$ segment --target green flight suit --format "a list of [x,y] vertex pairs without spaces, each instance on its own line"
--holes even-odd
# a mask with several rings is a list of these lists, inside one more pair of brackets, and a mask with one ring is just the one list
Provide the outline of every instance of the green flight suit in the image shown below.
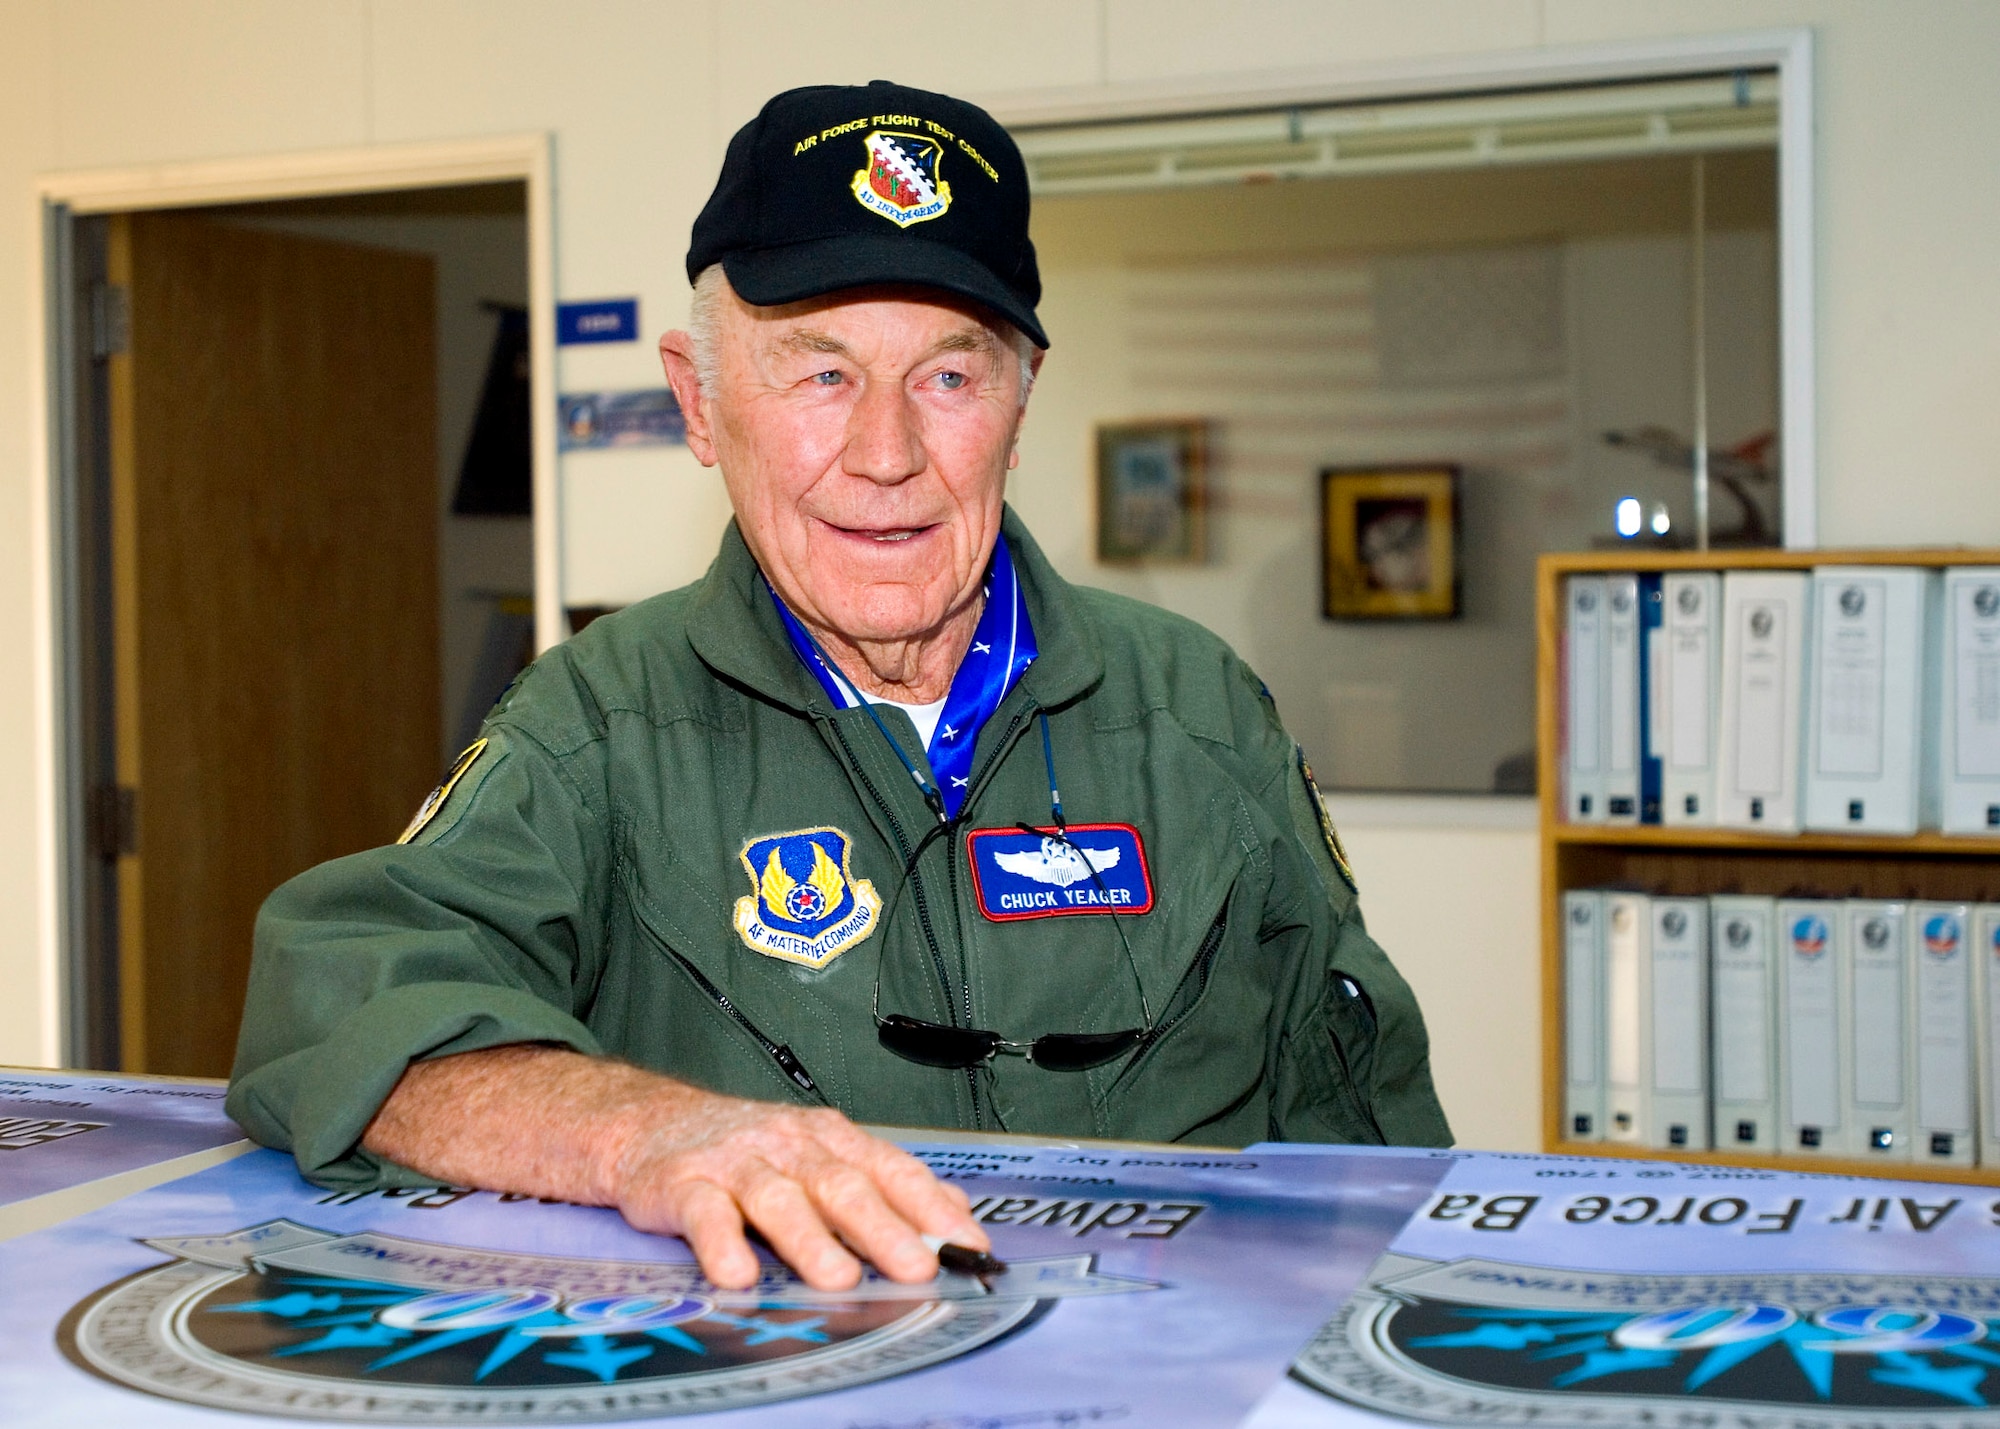
[[[905,855],[937,820],[864,708],[838,710],[795,655],[735,525],[703,580],[604,618],[536,662],[488,717],[483,747],[412,841],[325,863],[279,888],[263,907],[228,1110],[259,1142],[293,1151],[304,1174],[331,1185],[419,1184],[423,1178],[357,1148],[362,1132],[410,1060],[528,1041],[611,1055],[724,1093],[797,1104],[829,1104],[866,1123],[1235,1145],[1266,1139],[1444,1145],[1450,1136],[1429,1077],[1426,1032],[1410,989],[1366,932],[1342,856],[1297,752],[1258,679],[1219,639],[1185,619],[1060,579],[1010,510],[1004,524],[1041,652],[978,735],[971,792],[952,831],[930,839],[903,889]],[[1045,712],[1066,821],[1136,826],[1156,896],[1148,913],[991,921],[980,913],[966,868],[969,831],[1050,823],[1050,781],[1037,716]],[[827,827],[846,835],[851,881],[868,880],[883,905],[867,935],[817,970],[754,950],[736,930],[736,904],[758,892],[742,853],[754,838]],[[1004,1053],[978,1072],[916,1066],[879,1046],[871,1008],[879,967],[882,1010],[991,1029],[1010,1039],[1140,1026],[1142,981],[1156,1034],[1128,1057],[1088,1072],[1053,1072]],[[907,716],[888,708],[879,715],[915,760],[924,758]]]

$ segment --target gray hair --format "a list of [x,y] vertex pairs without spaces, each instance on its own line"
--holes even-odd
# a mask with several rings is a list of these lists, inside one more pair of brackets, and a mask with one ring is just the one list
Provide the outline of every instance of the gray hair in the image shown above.
[[[724,296],[732,291],[721,263],[706,267],[695,280],[687,329],[692,342],[697,379],[705,392],[713,390],[720,373],[719,328]],[[995,326],[1016,353],[1020,364],[1020,403],[1025,406],[1035,381],[1034,362],[1037,350],[1031,340],[1011,324],[999,319]]]

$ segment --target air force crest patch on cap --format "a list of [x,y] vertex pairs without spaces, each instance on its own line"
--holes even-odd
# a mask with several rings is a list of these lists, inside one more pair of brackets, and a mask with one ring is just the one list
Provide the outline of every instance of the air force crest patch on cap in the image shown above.
[[752,838],[739,854],[754,891],[736,902],[733,926],[746,946],[768,956],[819,970],[873,933],[882,906],[870,880],[853,878],[849,869],[850,838],[837,828],[819,827]]
[[852,192],[861,205],[903,228],[939,216],[949,208],[952,197],[951,187],[938,176],[943,147],[938,140],[917,134],[874,129],[865,136],[867,164],[853,175]]
[[1153,891],[1139,830],[1127,824],[1089,824],[1033,833],[1007,828],[977,829],[967,835],[978,909],[987,920],[999,921],[1081,914],[1146,914],[1153,907]]

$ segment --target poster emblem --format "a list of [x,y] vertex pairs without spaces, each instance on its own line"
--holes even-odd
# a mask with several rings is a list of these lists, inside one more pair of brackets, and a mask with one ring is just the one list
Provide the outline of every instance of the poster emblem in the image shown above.
[[1293,1377],[1330,1396],[1409,1420],[1493,1425],[1588,1424],[1616,1429],[1695,1421],[1755,1424],[1771,1429],[1878,1429],[2000,1417],[2000,1384],[1989,1383],[2000,1334],[2000,1280],[1976,1277],[1775,1272],[1756,1274],[1652,1274],[1568,1271],[1471,1259],[1441,1262],[1391,1254],[1380,1260],[1361,1291],[1322,1329],[1293,1366]]
[[826,826],[751,838],[738,855],[751,881],[753,893],[737,900],[733,923],[744,944],[765,955],[818,969],[871,935],[882,906],[870,880],[853,878],[849,869],[850,838],[842,831]]
[[228,1233],[147,1240],[172,1261],[104,1288],[71,1311],[58,1333],[64,1354],[85,1369],[129,1388],[204,1407],[352,1423],[572,1423],[632,1420],[751,1407],[870,1383],[950,1360],[1026,1326],[1061,1298],[1156,1290],[1151,1282],[1099,1274],[1089,1253],[1016,1261],[994,1284],[959,1275],[912,1287],[872,1277],[851,1291],[819,1293],[775,1265],[746,1292],[719,1291],[690,1264],[598,1260],[433,1244],[375,1232],[341,1236],[282,1219]]
[[853,175],[852,192],[862,206],[903,228],[939,216],[947,210],[952,200],[951,186],[938,176],[943,149],[937,140],[918,134],[877,130],[866,135],[867,164]]

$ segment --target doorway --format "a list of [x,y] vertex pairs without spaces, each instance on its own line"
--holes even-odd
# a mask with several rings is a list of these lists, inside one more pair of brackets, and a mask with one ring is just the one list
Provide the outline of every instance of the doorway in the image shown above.
[[72,221],[67,291],[72,409],[71,821],[73,863],[67,1058],[72,1064],[180,1075],[228,1074],[259,904],[276,884],[322,861],[392,841],[478,715],[533,652],[536,579],[528,185],[514,181],[96,215]]

